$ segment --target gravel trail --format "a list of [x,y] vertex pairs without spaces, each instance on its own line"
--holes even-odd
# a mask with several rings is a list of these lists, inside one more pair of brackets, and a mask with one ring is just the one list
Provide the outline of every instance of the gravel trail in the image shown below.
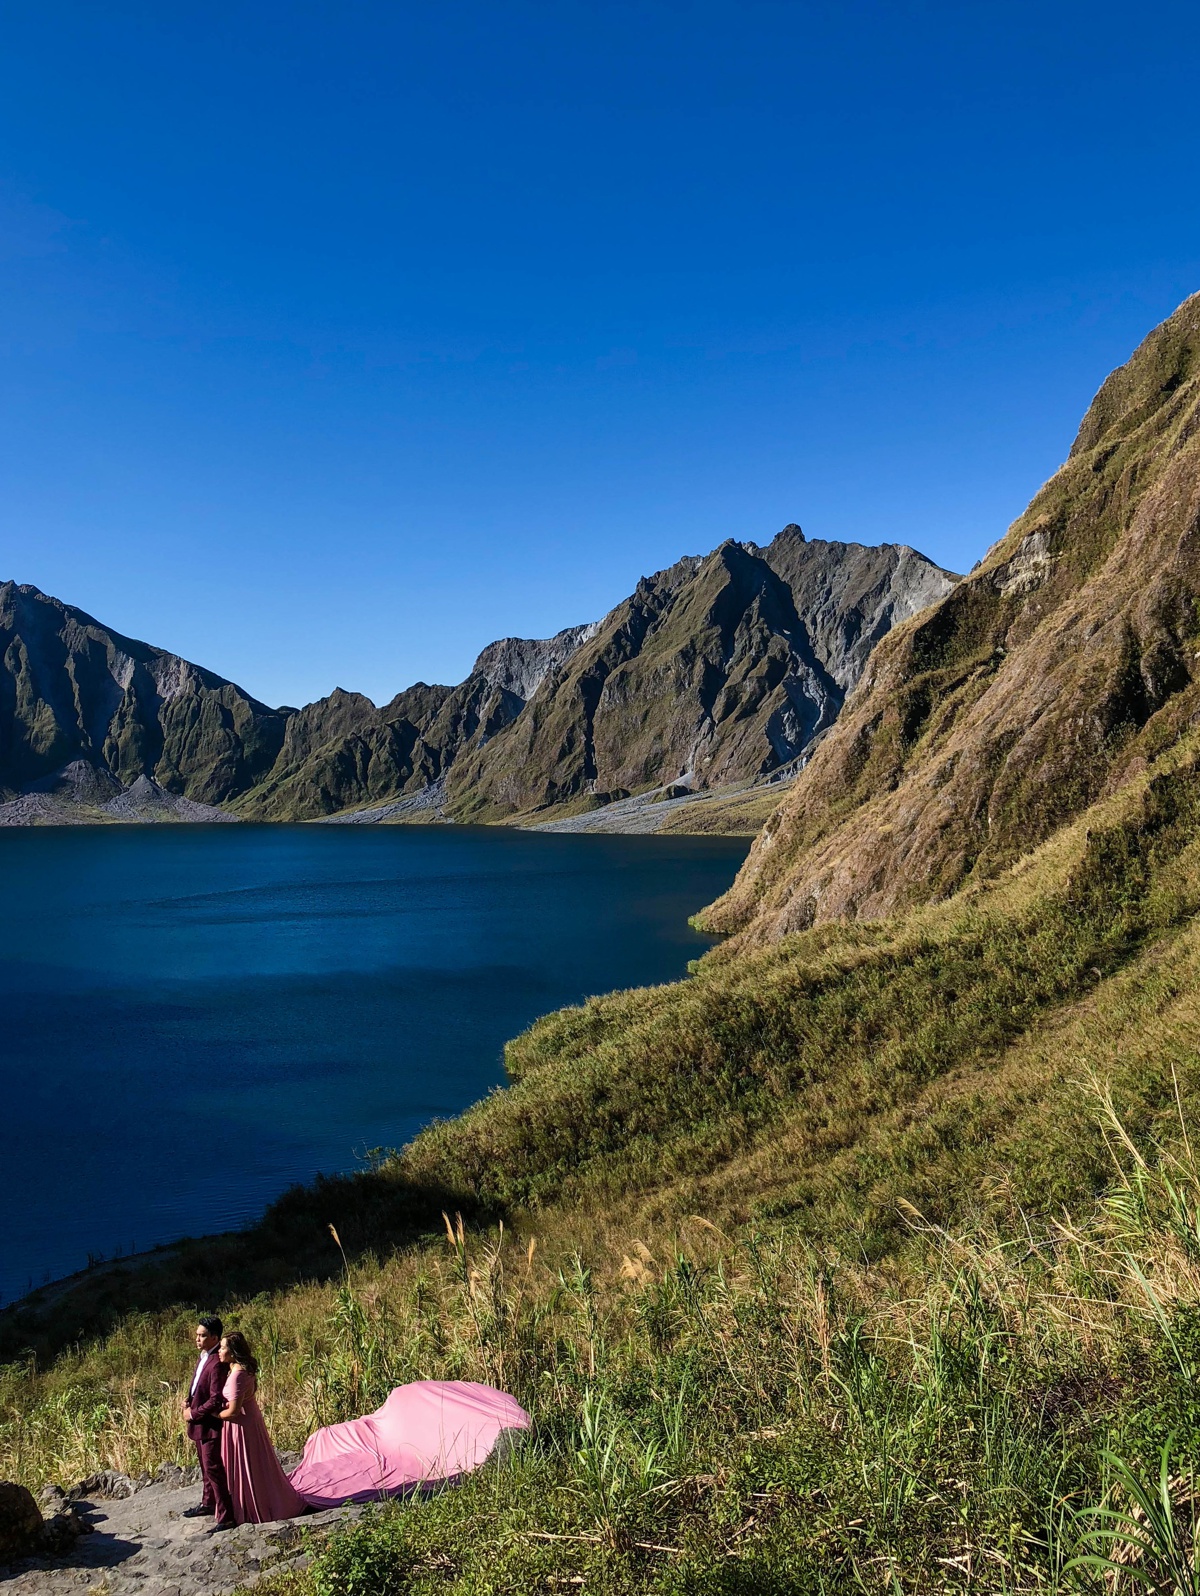
[[149,1596],[227,1596],[236,1589],[252,1586],[268,1570],[303,1567],[309,1559],[305,1547],[307,1533],[361,1516],[364,1506],[338,1508],[275,1524],[245,1525],[211,1536],[206,1528],[212,1520],[185,1518],[183,1512],[200,1501],[195,1471],[163,1468],[153,1482],[136,1488],[131,1496],[113,1497],[102,1488],[68,1495],[79,1516],[92,1526],[92,1533],[81,1535],[71,1550],[59,1556],[28,1559],[0,1571],[0,1587],[6,1596]]

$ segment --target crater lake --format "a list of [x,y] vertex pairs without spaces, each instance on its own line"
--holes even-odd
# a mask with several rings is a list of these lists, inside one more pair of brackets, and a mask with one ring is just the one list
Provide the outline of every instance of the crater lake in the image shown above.
[[502,1045],[544,1012],[609,990],[676,979],[710,943],[686,919],[728,887],[749,846],[744,839],[544,834],[502,828],[319,825],[169,825],[0,829],[0,1158],[5,1194],[0,1290],[5,1301],[100,1258],[247,1224],[289,1185],[352,1168],[374,1148],[400,1146],[433,1118],[455,1114],[503,1081]]

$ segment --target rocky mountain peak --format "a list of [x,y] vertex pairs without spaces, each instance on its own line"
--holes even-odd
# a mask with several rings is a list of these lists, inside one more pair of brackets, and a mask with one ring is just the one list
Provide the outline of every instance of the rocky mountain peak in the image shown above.
[[225,801],[251,785],[269,770],[282,746],[286,717],[253,699],[234,684],[179,657],[116,633],[84,612],[47,595],[32,585],[9,582],[0,587],[0,793],[14,795],[26,791],[80,760],[126,786],[146,774],[169,793],[209,804]]
[[[391,803],[436,789],[440,811],[452,818],[500,819],[554,805],[589,803],[683,778],[695,789],[756,777],[795,760],[834,720],[870,649],[895,621],[946,591],[954,579],[912,551],[809,541],[793,522],[765,548],[731,539],[642,579],[631,596],[598,621],[569,627],[546,639],[501,638],[481,651],[467,680],[455,687],[414,684],[382,707],[342,687],[303,709],[269,710],[231,683],[167,652],[123,637],[35,589],[5,583],[0,596],[0,797],[44,784],[39,802],[86,791],[114,782],[124,791],[144,777],[164,794],[205,804],[223,803],[250,817],[307,818]],[[139,788],[135,809],[146,810],[148,794]]]
[[594,622],[564,629],[548,639],[503,638],[487,646],[478,656],[472,668],[471,676],[481,676],[492,686],[514,694],[523,700],[531,699],[549,672],[561,669],[579,648],[596,634],[599,624]]
[[[728,538],[708,555],[687,557],[639,582],[631,598],[608,614],[508,727],[456,762],[447,779],[447,811],[463,817],[497,819],[571,802],[601,801],[682,777],[694,790],[758,777],[800,757],[810,742],[833,722],[874,641],[889,629],[893,612],[946,592],[956,579],[922,558],[910,565],[896,548],[850,551],[848,545],[811,543],[790,528],[766,549]],[[812,590],[797,594],[796,579]]]

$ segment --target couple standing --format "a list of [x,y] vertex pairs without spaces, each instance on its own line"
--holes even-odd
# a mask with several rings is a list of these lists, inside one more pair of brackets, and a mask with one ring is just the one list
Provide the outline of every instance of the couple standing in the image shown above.
[[203,1480],[202,1504],[185,1512],[186,1517],[212,1516],[211,1534],[247,1522],[266,1522],[295,1517],[307,1509],[281,1468],[255,1397],[257,1364],[244,1335],[236,1331],[225,1334],[220,1318],[203,1316],[196,1325],[195,1342],[199,1356],[183,1409],[187,1435],[195,1444]]

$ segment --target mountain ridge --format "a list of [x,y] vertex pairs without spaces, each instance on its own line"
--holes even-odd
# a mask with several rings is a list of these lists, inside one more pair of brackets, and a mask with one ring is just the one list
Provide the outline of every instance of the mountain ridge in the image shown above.
[[81,758],[129,787],[141,775],[154,776],[164,788],[202,803],[220,803],[271,768],[282,745],[287,715],[260,702],[233,683],[176,655],[109,630],[84,611],[44,594],[33,585],[0,583],[0,791],[15,796]]
[[[481,650],[466,680],[454,686],[417,682],[380,707],[364,695],[342,689],[301,708],[270,709],[233,683],[166,651],[127,638],[30,585],[0,584],[0,797],[10,800],[6,818],[19,824],[27,809],[10,805],[80,761],[127,787],[143,775],[168,795],[251,819],[315,819],[436,794],[436,802],[419,805],[421,818],[499,821],[590,807],[672,782],[702,792],[722,782],[752,780],[796,758],[833,720],[875,642],[905,615],[946,591],[956,578],[906,546],[810,543],[793,523],[763,548],[729,539],[707,556],[689,556],[639,582],[633,594],[599,620],[564,629],[549,639],[500,638]],[[813,625],[792,599],[792,583],[804,592]],[[57,783],[62,802],[78,801],[75,786]]]

